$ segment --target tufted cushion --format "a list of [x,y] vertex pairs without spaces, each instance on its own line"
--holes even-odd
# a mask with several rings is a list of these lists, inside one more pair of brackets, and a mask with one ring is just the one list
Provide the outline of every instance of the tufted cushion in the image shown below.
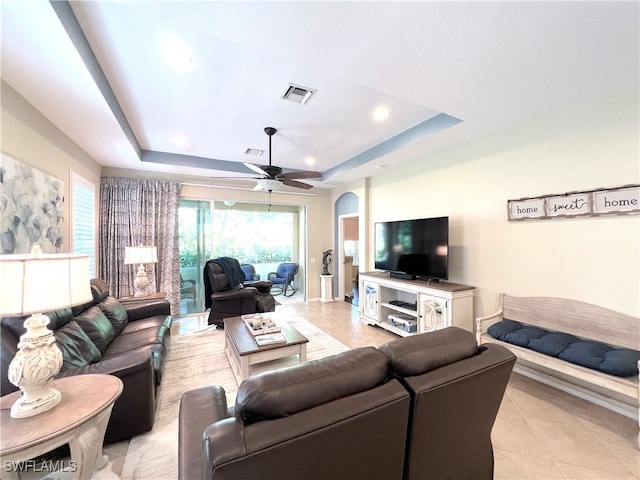
[[81,367],[99,361],[102,357],[101,352],[82,329],[76,321],[72,320],[54,332],[57,346],[61,350],[63,358],[63,365],[61,371],[68,370],[72,368]]
[[274,370],[252,376],[242,382],[237,393],[235,407],[238,418],[245,424],[288,416],[304,410],[376,387],[386,382],[388,373],[388,361],[386,356],[375,347],[362,347],[317,360],[306,362],[286,368]]
[[640,359],[640,351],[625,349],[619,349],[615,348],[605,353],[604,360],[600,365],[600,371],[617,376],[625,377],[638,375],[638,371],[637,364]]
[[613,348],[601,342],[586,340],[581,341],[572,343],[569,347],[559,354],[559,358],[582,366],[594,369],[599,369],[601,364],[604,360],[604,354]]
[[115,329],[109,320],[98,306],[92,306],[74,318],[80,326],[102,353],[104,353],[107,347],[111,342],[115,336]]
[[488,328],[487,331],[491,336],[502,341],[506,341],[505,339],[505,335],[514,331],[517,329],[522,328],[522,323],[508,319],[501,320],[503,321],[495,323]]
[[114,328],[115,335],[119,335],[127,324],[128,322],[128,316],[126,311],[120,302],[113,297],[109,296],[97,305],[109,320]]
[[505,335],[505,341],[517,345],[524,347],[529,347],[529,341],[533,339],[538,339],[542,337],[548,333],[546,330],[536,327],[528,325],[524,325],[523,327]]
[[576,336],[560,332],[549,332],[540,338],[529,340],[528,347],[533,350],[548,355],[556,357],[568,347],[572,343],[580,341],[580,339]]
[[571,363],[612,375],[623,377],[638,375],[637,363],[640,358],[640,351],[620,348],[597,341],[585,339],[561,332],[547,331],[534,326],[510,320],[504,320],[489,327],[486,331],[494,338],[558,358]]
[[478,353],[478,348],[473,334],[458,327],[448,327],[436,331],[393,340],[382,345],[378,348],[390,359],[392,373],[399,377],[409,377],[423,374],[448,364],[470,357]]

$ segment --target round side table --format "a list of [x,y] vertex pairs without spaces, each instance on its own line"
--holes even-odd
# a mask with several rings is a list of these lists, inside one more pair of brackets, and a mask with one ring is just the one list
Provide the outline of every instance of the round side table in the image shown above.
[[0,440],[0,461],[7,478],[17,478],[16,464],[36,457],[67,443],[70,445],[71,459],[74,463],[73,479],[86,479],[90,478],[96,466],[103,469],[107,460],[102,454],[102,447],[106,428],[114,403],[121,394],[123,387],[121,380],[113,375],[88,374],[67,377],[54,380],[52,386],[61,392],[63,401],[51,410],[29,418],[15,419],[10,417],[10,408],[20,395],[19,391],[0,397],[0,429],[2,433]]

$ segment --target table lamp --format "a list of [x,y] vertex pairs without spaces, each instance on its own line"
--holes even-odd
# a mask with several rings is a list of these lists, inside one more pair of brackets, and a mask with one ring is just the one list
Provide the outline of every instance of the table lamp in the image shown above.
[[61,393],[49,385],[54,376],[59,372],[63,361],[62,354],[56,344],[52,331],[47,328],[50,319],[41,312],[53,311],[85,303],[92,299],[89,275],[89,256],[72,254],[43,254],[37,246],[29,255],[0,255],[0,277],[2,281],[0,292],[0,316],[12,316],[33,314],[23,322],[26,332],[20,338],[17,353],[9,365],[8,376],[9,381],[20,388],[22,395],[11,408],[11,418],[25,418],[37,415],[51,409],[61,401]]
[[148,289],[149,281],[143,263],[157,263],[157,247],[153,246],[139,246],[125,247],[125,264],[139,264],[134,282],[134,297],[143,297],[149,294]]

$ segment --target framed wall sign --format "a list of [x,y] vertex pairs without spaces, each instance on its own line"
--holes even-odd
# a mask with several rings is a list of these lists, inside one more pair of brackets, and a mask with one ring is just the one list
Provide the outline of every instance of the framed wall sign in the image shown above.
[[531,197],[508,200],[508,221],[515,221],[533,219],[548,219],[587,216],[616,215],[640,213],[640,185],[633,184],[612,188],[605,188],[587,191],[569,192],[562,194],[553,194],[536,197]]

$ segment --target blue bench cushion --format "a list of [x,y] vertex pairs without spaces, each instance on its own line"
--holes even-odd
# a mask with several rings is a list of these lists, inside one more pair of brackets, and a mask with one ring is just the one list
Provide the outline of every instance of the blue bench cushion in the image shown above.
[[528,347],[534,350],[551,356],[558,357],[570,344],[581,341],[578,337],[568,334],[560,332],[548,332],[540,338],[530,340]]
[[626,377],[638,375],[638,371],[637,364],[640,359],[640,352],[635,350],[629,349],[616,348],[605,353],[604,360],[599,366],[600,371],[613,375]]
[[506,319],[491,325],[488,329],[488,333],[493,337],[502,341],[506,341],[505,336],[506,334],[511,333],[518,329],[522,328],[523,324],[519,322],[507,319]]
[[505,319],[490,326],[487,331],[493,338],[562,359],[568,362],[616,376],[625,377],[638,375],[637,363],[640,359],[640,351],[621,348],[596,341],[581,338],[561,332],[550,331],[509,319]]

